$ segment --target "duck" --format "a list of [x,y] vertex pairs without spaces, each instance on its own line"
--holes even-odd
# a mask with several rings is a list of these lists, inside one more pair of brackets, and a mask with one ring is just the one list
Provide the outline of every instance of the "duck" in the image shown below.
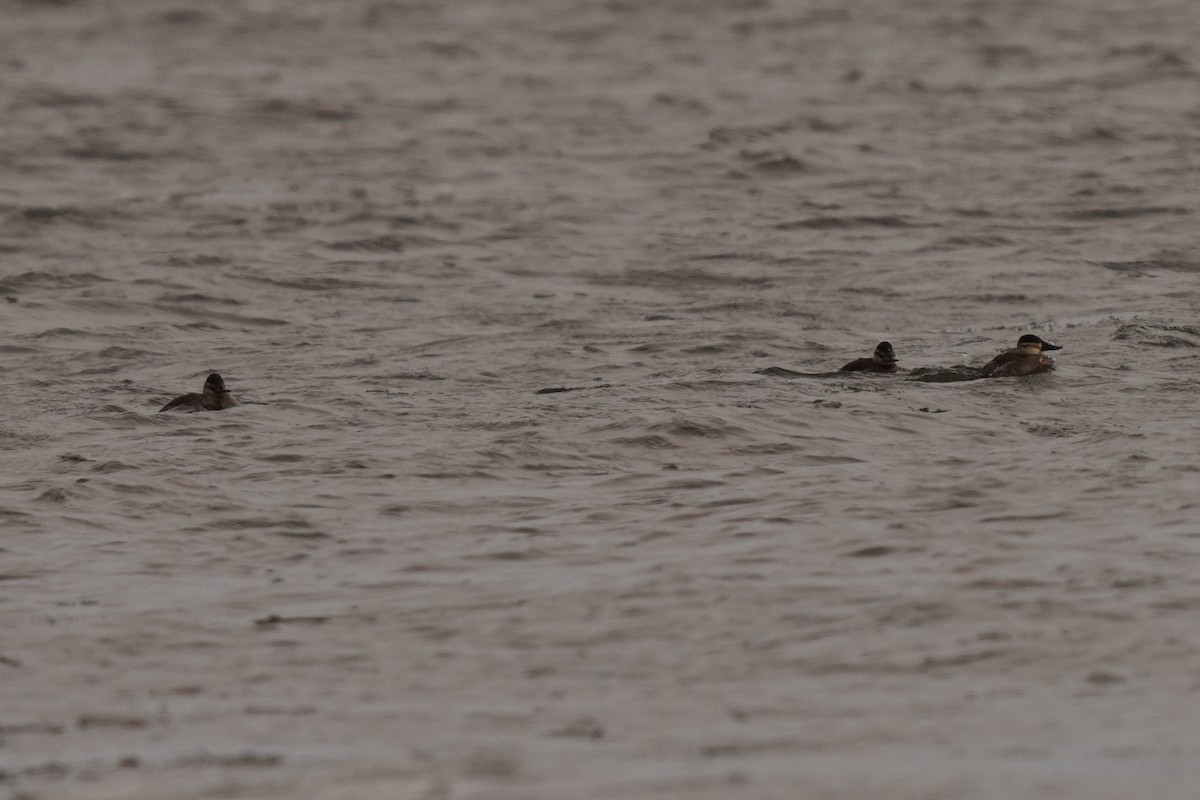
[[1020,337],[1015,348],[998,355],[979,369],[980,377],[993,377],[1026,376],[1054,369],[1054,360],[1049,355],[1044,355],[1044,351],[1058,350],[1063,348],[1032,334],[1025,334]]
[[222,410],[238,405],[226,387],[223,379],[218,373],[212,372],[206,379],[201,393],[188,393],[175,398],[162,407],[158,412],[179,411],[196,412],[210,410]]
[[859,358],[841,367],[841,371],[860,371],[886,373],[893,373],[898,371],[897,363],[898,359],[890,342],[885,341],[878,343],[871,357]]

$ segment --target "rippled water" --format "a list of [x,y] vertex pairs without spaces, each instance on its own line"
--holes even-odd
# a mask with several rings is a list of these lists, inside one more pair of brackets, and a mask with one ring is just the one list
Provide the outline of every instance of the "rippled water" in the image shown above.
[[[872,2],[298,2],[235,0],[221,4],[26,0],[1,9],[0,329],[3,333],[0,501],[0,787],[28,798],[727,798],[1189,797],[1196,782],[1198,553],[1196,215],[1198,12],[1192,4]],[[1025,379],[958,380],[1028,331],[1061,343],[1056,372]],[[222,413],[156,415],[165,400],[199,386],[216,369],[242,405]],[[834,371],[889,339],[907,372],[884,377]]]

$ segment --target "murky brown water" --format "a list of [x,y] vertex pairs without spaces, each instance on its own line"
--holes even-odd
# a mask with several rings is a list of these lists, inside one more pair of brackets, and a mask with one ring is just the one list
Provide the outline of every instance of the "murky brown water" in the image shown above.
[[[1200,553],[1196,195],[1200,182],[1199,7],[1191,3],[706,0],[663,2],[25,1],[0,6],[0,333],[0,448],[0,789],[25,798],[1004,798],[1190,798],[1198,781]],[[1064,344],[1055,373],[1030,379],[929,383],[902,376],[787,377],[756,370],[829,371],[889,338],[907,369],[981,363],[1028,330]],[[199,385],[218,369],[242,406],[219,414],[156,415],[160,404]]]

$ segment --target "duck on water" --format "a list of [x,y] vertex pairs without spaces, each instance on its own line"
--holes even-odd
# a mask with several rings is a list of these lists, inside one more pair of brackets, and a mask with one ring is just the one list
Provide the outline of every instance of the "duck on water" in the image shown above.
[[871,356],[854,360],[841,367],[841,371],[862,371],[871,372],[894,373],[898,371],[897,365],[898,361],[893,348],[890,342],[885,341],[879,343]]
[[188,393],[175,398],[162,407],[158,412],[176,411],[197,412],[202,411],[227,409],[237,404],[228,390],[221,376],[214,372],[208,376],[200,393]]
[[979,369],[979,377],[1026,376],[1054,369],[1054,360],[1043,352],[1062,349],[1061,347],[1030,333],[1019,338],[1016,348],[1000,354]]

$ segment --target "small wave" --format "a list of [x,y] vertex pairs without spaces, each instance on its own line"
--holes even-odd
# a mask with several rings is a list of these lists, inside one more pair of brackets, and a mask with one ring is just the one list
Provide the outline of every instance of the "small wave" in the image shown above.
[[848,557],[863,558],[872,558],[890,555],[896,552],[896,548],[891,547],[884,545],[874,545],[861,548],[846,554]]
[[[415,473],[416,477],[427,479],[440,480],[482,479],[495,480],[500,480],[498,475],[479,469],[465,468],[439,471],[430,471]],[[528,465],[522,465],[523,468],[529,468]]]
[[757,142],[768,139],[780,133],[784,133],[796,129],[796,124],[789,121],[765,125],[722,127],[714,128],[709,131],[706,142],[700,147],[709,150],[724,146]]
[[1151,276],[1151,270],[1179,272],[1200,272],[1200,262],[1187,260],[1169,259],[1143,259],[1141,260],[1117,261],[1099,261],[1089,262],[1108,269],[1120,272],[1130,273],[1138,277]]
[[785,442],[767,442],[759,444],[755,444],[733,449],[730,452],[737,455],[768,455],[794,452],[800,448],[796,445]]
[[402,237],[390,235],[382,235],[368,238],[339,240],[324,242],[324,246],[332,250],[341,251],[360,251],[378,253],[389,253],[400,252],[414,245],[421,245],[436,244],[437,240],[430,237]]
[[[96,140],[77,147],[65,149],[62,153],[69,157],[84,160],[101,160],[123,162],[146,160],[152,159],[154,155],[145,151],[125,148],[114,142],[102,140]],[[183,154],[173,154],[178,158]]]
[[703,490],[727,485],[725,481],[708,479],[695,478],[693,479],[684,479],[668,481],[665,485],[656,488],[656,490],[663,489],[674,491],[681,490]]
[[789,222],[779,223],[774,226],[777,230],[818,229],[841,229],[867,227],[899,228],[922,227],[920,223],[915,223],[899,215],[857,215],[853,216],[817,216]]
[[68,361],[85,361],[92,362],[96,360],[135,360],[142,359],[155,354],[150,351],[137,348],[118,346],[113,345],[97,351],[80,353],[70,357]]
[[651,426],[651,430],[660,431],[669,435],[693,438],[723,438],[732,434],[742,433],[743,429],[719,420],[706,422],[684,417],[678,417],[670,421]]
[[201,253],[190,257],[182,256],[172,256],[160,262],[165,266],[176,267],[182,267],[195,266],[208,267],[226,265],[231,262],[227,257]]
[[42,86],[22,91],[18,94],[17,105],[32,105],[47,108],[64,108],[102,105],[106,102],[104,98],[94,95],[75,92],[68,92],[55,88]]
[[1154,215],[1184,215],[1193,213],[1191,208],[1176,206],[1132,206],[1130,207],[1117,207],[1081,209],[1067,212],[1063,215],[1066,219],[1085,221],[1100,221],[1114,219],[1129,219]]
[[225,297],[218,297],[197,292],[192,292],[188,293],[182,293],[166,294],[162,295],[158,298],[160,302],[171,303],[198,303],[228,305],[245,305],[243,301]]
[[1012,240],[1004,236],[972,235],[959,235],[942,238],[920,249],[923,253],[965,248],[989,248],[1015,244]]
[[778,176],[795,174],[808,173],[814,170],[814,165],[801,159],[782,149],[771,149],[773,150],[756,151],[744,150],[739,153],[739,157],[761,173]]
[[710,107],[700,99],[694,96],[681,94],[675,94],[659,91],[652,97],[651,104],[672,111],[677,111],[695,114],[701,116],[707,116],[710,112]]
[[70,495],[66,489],[55,487],[44,491],[35,498],[36,502],[52,504],[62,504],[68,502]]
[[179,26],[186,25],[195,25],[210,22],[211,16],[197,9],[178,8],[164,11],[156,15],[156,20],[162,24]]
[[234,517],[206,522],[207,526],[227,530],[288,529],[302,531],[312,530],[312,524],[298,517],[290,517],[279,519],[261,516],[255,517]]
[[41,289],[73,289],[90,287],[96,284],[110,282],[108,278],[98,274],[89,272],[67,273],[54,273],[29,271],[18,275],[7,277],[0,281],[0,292],[12,292],[22,289],[34,288]]
[[536,390],[535,394],[541,395],[566,393],[591,389],[610,388],[613,384],[603,383],[589,385],[568,387],[548,387]]
[[250,275],[245,278],[254,282],[287,289],[296,289],[321,292],[342,291],[358,289],[372,290],[393,288],[390,284],[374,281],[351,280],[345,278],[330,276],[319,277],[313,276],[300,276],[289,278],[279,278],[267,275]]
[[1133,340],[1141,344],[1158,347],[1177,348],[1191,348],[1200,347],[1200,326],[1153,325],[1142,323],[1128,323],[1118,326],[1112,337],[1117,340]]
[[118,461],[108,461],[97,464],[91,468],[91,471],[105,474],[137,468],[133,465]]
[[727,344],[701,344],[683,348],[682,352],[695,355],[714,355],[728,352],[740,349],[740,347]]
[[547,551],[537,548],[529,548],[522,550],[502,550],[482,553],[466,556],[466,558],[484,560],[517,561],[524,561],[539,560],[548,556]]
[[615,444],[625,445],[650,449],[671,449],[677,446],[665,437],[653,434],[631,437],[619,437],[612,440]]
[[982,377],[977,368],[964,365],[956,365],[951,367],[925,367],[912,369],[906,377],[910,380],[925,382],[940,383],[976,380]]
[[754,370],[754,374],[759,374],[773,377],[790,379],[801,378],[819,379],[836,378],[840,377],[845,378],[850,376],[849,372],[837,371],[817,372],[809,373],[796,371],[785,368],[774,366]]
[[828,466],[861,463],[865,463],[865,460],[857,457],[837,455],[806,455],[801,458],[801,464],[808,466]]
[[695,268],[684,267],[676,270],[648,269],[627,269],[617,275],[605,274],[593,274],[585,277],[588,283],[601,286],[629,286],[669,288],[673,287],[692,288],[704,286],[763,286],[771,283],[773,279],[767,276],[745,276],[718,274]]
[[258,103],[252,107],[251,114],[281,118],[288,117],[328,122],[341,122],[353,120],[358,117],[358,113],[352,109],[344,106],[332,105],[316,100],[294,100],[282,98],[272,98]]
[[[167,418],[172,415],[162,415],[143,413],[132,411],[122,406],[114,404],[107,404],[86,414],[87,418],[100,419],[125,427],[161,426],[167,424]],[[157,408],[161,403],[156,399],[153,406]],[[178,415],[178,417],[189,416],[191,415]]]
[[258,456],[256,460],[272,463],[298,463],[306,460],[306,456],[298,454],[286,453],[273,454]]
[[446,380],[446,377],[429,371],[423,371],[421,372],[397,372],[388,374],[380,377],[386,380],[402,380],[425,381],[441,381]]

